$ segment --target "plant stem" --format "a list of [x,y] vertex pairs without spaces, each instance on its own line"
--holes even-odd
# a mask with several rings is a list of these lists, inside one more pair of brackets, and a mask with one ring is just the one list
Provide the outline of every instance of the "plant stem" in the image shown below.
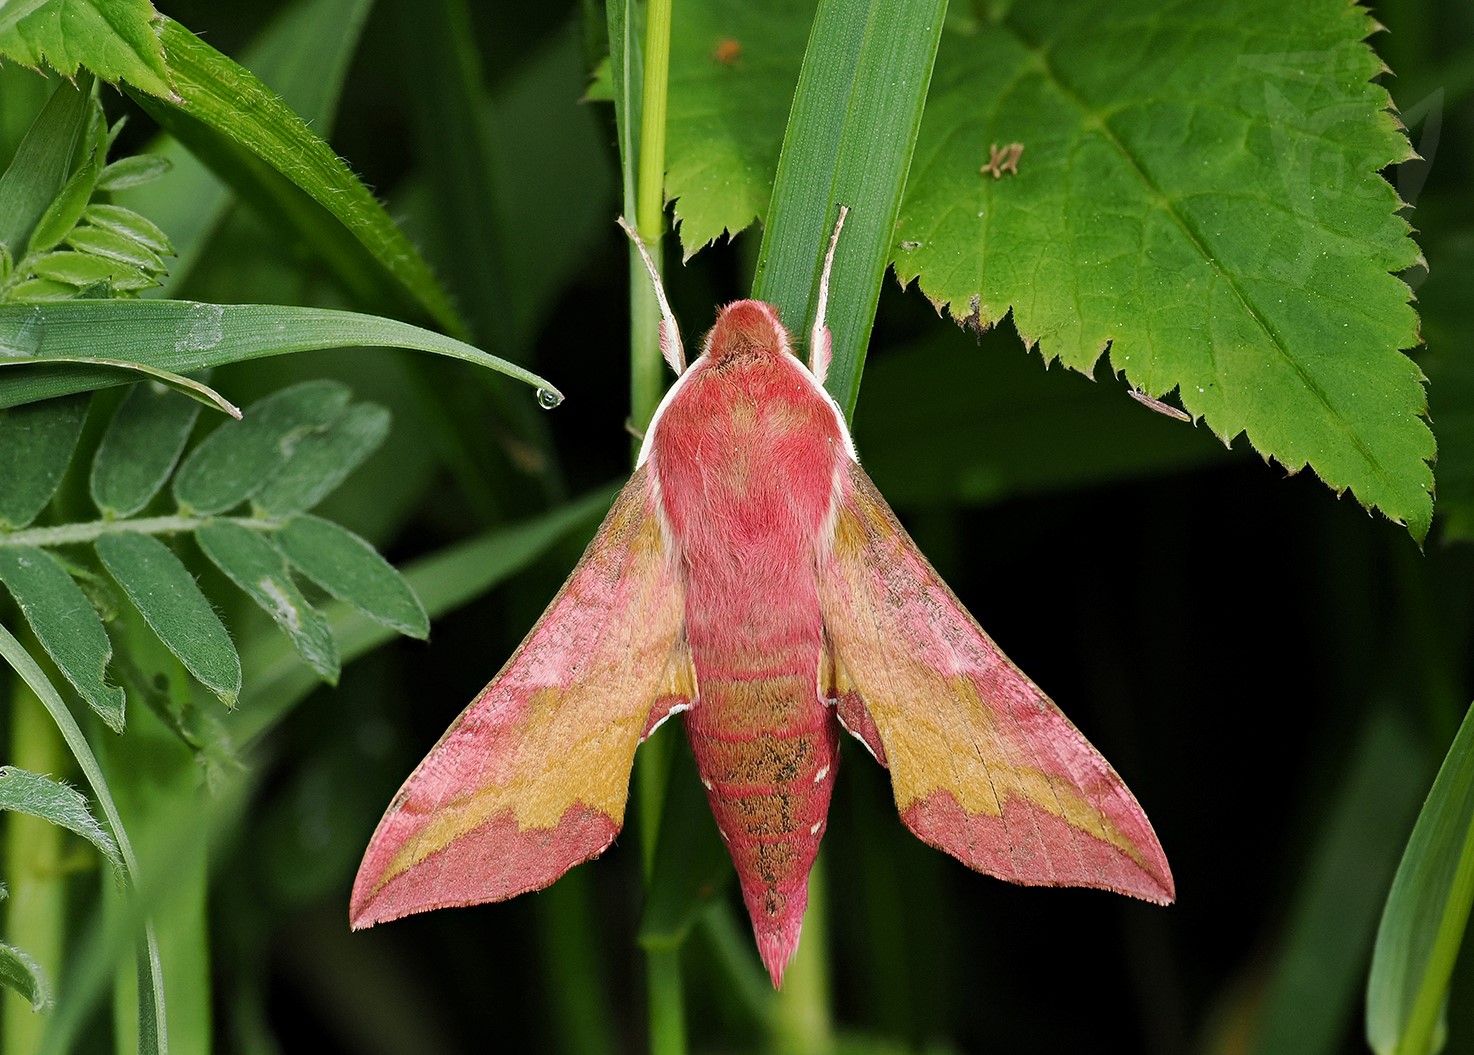
[[[65,887],[62,879],[63,829],[40,818],[13,812],[7,816],[5,856],[10,893],[7,903],[5,940],[30,955],[42,969],[50,986],[61,976],[65,923]],[[33,693],[17,678],[11,687],[11,761],[20,768],[47,775],[58,775],[65,765],[64,745],[50,722],[46,720]],[[9,1000],[5,1009],[0,1050],[11,1052],[38,1051],[47,1021],[46,1015],[30,1013],[18,1000]]]
[[[138,884],[138,862],[103,773],[83,733],[53,685],[22,645],[4,626],[0,624],[0,654],[20,675],[47,711],[89,785],[109,825],[122,857],[129,882],[136,892]],[[164,1029],[164,990],[156,936],[152,924],[144,922],[144,945],[139,954],[140,980],[147,976],[148,982],[140,981],[140,1028],[139,1051],[167,1051]]]
[[827,907],[823,861],[821,856],[811,870],[808,882],[809,899],[804,918],[803,933],[795,958],[785,974],[783,988],[778,992],[773,1022],[773,1049],[780,1055],[821,1055],[833,1049],[833,1034],[829,1008],[829,980],[827,966]]
[[254,531],[276,531],[288,522],[283,518],[223,517],[180,514],[171,516],[95,521],[29,529],[0,533],[0,547],[48,547],[91,542],[105,535],[127,533],[154,535],[188,533],[208,524],[225,522],[237,524]]
[[[635,224],[659,272],[663,257],[661,242],[664,231],[664,178],[672,0],[651,0],[647,6],[640,133],[635,194]],[[631,256],[631,419],[642,431],[654,413],[664,387],[664,369],[659,347],[660,313],[653,292],[632,249]]]

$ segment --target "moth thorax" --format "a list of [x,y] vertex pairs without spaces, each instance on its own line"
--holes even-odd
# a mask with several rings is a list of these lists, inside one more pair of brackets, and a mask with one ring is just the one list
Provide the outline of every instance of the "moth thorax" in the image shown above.
[[715,360],[761,356],[778,356],[790,351],[791,345],[788,333],[779,319],[777,310],[769,304],[754,300],[743,300],[728,305],[721,310],[714,326],[707,337],[704,352]]

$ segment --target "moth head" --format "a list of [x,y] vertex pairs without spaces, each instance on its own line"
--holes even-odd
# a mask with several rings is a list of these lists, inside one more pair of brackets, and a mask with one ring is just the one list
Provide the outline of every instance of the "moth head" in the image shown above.
[[720,310],[715,324],[705,339],[702,355],[709,356],[715,363],[725,360],[759,357],[774,357],[792,353],[789,334],[780,321],[777,309],[766,303],[755,300],[744,300],[727,305]]

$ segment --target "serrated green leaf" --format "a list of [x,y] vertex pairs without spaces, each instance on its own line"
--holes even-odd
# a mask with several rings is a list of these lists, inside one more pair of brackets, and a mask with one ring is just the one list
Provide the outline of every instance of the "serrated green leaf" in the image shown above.
[[1412,832],[1389,894],[1377,935],[1367,990],[1366,1031],[1368,1043],[1378,1055],[1424,1055],[1439,1050],[1439,1022],[1474,901],[1474,709],[1471,705],[1439,771]]
[[422,257],[365,185],[355,177],[338,155],[252,73],[230,60],[177,23],[165,18],[160,31],[169,55],[171,75],[183,99],[178,104],[137,96],[141,105],[166,129],[248,199],[298,229],[351,289],[368,303],[408,296],[448,331],[464,336],[467,329]]
[[158,16],[149,0],[46,0],[40,3],[14,1],[0,9],[0,54],[22,65],[37,67],[44,63],[70,79],[82,65],[108,82],[123,80],[155,95],[171,95],[163,49],[153,23]]
[[74,172],[57,196],[46,209],[35,227],[27,246],[28,253],[44,252],[59,244],[78,222],[93,192],[97,177],[96,158]]
[[102,204],[92,204],[85,209],[81,217],[84,222],[102,230],[112,231],[148,248],[158,255],[170,255],[173,251],[170,240],[163,230],[146,217],[130,209],[118,205]]
[[120,875],[124,869],[114,839],[95,819],[84,796],[71,787],[52,778],[7,765],[0,767],[0,809],[34,816],[69,830],[91,842],[104,856]]
[[113,231],[87,226],[72,229],[65,240],[73,248],[102,258],[128,264],[146,273],[157,275],[165,270],[165,265],[161,257],[151,249],[128,236]]
[[160,490],[177,462],[197,418],[201,404],[159,385],[144,383],[132,387],[109,424],[96,453],[90,477],[90,493],[101,512],[112,517],[128,517],[142,509]]
[[150,154],[141,154],[122,158],[106,166],[98,178],[96,186],[99,191],[119,191],[146,184],[158,179],[169,171],[171,164],[167,158]]
[[62,480],[80,436],[89,401],[85,396],[72,396],[30,405],[0,410],[0,528],[21,528],[30,523],[46,506]]
[[157,284],[156,279],[133,266],[82,252],[58,250],[30,259],[30,269],[36,276],[81,287],[96,283],[104,283],[119,290],[135,290],[144,289]]
[[309,436],[324,431],[344,414],[350,395],[347,387],[336,381],[321,380],[292,385],[250,406],[241,421],[223,423],[187,456],[174,480],[173,493],[182,510],[205,514],[225,512],[253,495],[291,459],[298,445]]
[[[1013,6],[1004,20],[949,37],[941,56],[895,241],[918,245],[896,257],[897,275],[975,325],[989,326],[1011,310],[1019,332],[1044,355],[1087,373],[1109,345],[1111,366],[1150,397],[1177,389],[1182,406],[1226,441],[1243,432],[1256,449],[1294,471],[1308,465],[1336,492],[1347,489],[1423,538],[1431,513],[1433,442],[1418,368],[1398,351],[1418,342],[1408,288],[1393,275],[1418,259],[1395,194],[1377,170],[1411,155],[1381,86],[1370,83],[1382,64],[1363,40],[1373,25],[1364,9],[1330,0],[1287,8],[1264,0],[1242,0],[1218,10],[1220,31],[1202,34],[1145,0],[1137,3],[1045,3]],[[1017,174],[980,173],[993,145],[1022,143]]]
[[112,653],[111,644],[99,616],[77,584],[50,553],[34,547],[0,546],[0,577],[21,610],[33,632],[60,671],[115,733],[124,729],[124,691],[105,682],[105,672]]
[[84,76],[75,85],[60,83],[31,126],[10,165],[0,177],[0,240],[15,258],[22,253],[37,222],[66,182],[78,147],[88,129],[94,103],[90,96],[91,78]]
[[381,445],[389,433],[390,413],[378,404],[361,403],[352,406],[322,428],[301,437],[284,464],[252,497],[252,504],[267,516],[282,516],[309,510],[339,486],[345,478]]
[[166,545],[151,536],[125,532],[101,536],[95,544],[98,556],[155,633],[196,679],[218,696],[227,707],[233,707],[239,695],[242,675],[239,658],[228,632],[186,567]]
[[290,639],[301,656],[328,682],[336,684],[340,667],[338,650],[328,625],[322,614],[309,604],[292,579],[283,553],[270,542],[246,528],[232,522],[216,522],[197,529],[196,538],[206,556],[273,618]]
[[369,543],[337,524],[312,516],[293,517],[274,537],[292,565],[330,594],[401,633],[423,639],[429,634],[428,618],[421,602],[404,579]]
[[[0,306],[0,358],[25,356],[90,357],[143,364],[175,374],[189,374],[221,365],[274,355],[337,347],[401,347],[442,355],[498,371],[550,394],[555,404],[563,398],[556,388],[539,376],[457,340],[391,319],[326,309],[262,305],[220,305],[181,301],[114,300],[65,302],[38,306],[14,304]],[[38,364],[0,380],[0,408],[120,384],[132,379],[113,370],[89,371]]]
[[51,996],[41,968],[26,953],[0,941],[0,984],[13,990],[30,1002],[32,1011],[42,1011],[51,1004]]
[[[666,195],[675,200],[674,210],[685,260],[725,233],[736,234],[766,213],[806,41],[816,6],[814,0],[779,0],[758,4],[737,0],[713,0],[709,2],[676,4],[673,8]],[[723,62],[717,46],[730,39],[741,49],[732,61]]]

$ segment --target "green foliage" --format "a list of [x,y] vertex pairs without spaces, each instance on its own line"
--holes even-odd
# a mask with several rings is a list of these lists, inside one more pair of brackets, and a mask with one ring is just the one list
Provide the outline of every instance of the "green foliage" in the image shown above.
[[[356,1051],[550,1050],[899,1052],[1127,1050],[1323,1054],[1361,1050],[1359,997],[1390,884],[1367,1000],[1369,1037],[1388,1051],[1474,1037],[1474,973],[1466,952],[1468,812],[1458,804],[1474,633],[1474,409],[1466,354],[1474,219],[1467,158],[1471,14],[1418,0],[1379,5],[1380,37],[1357,5],[1000,3],[693,2],[558,6],[347,0],[170,8],[189,28],[130,0],[14,0],[0,12],[0,400],[0,652],[17,675],[0,681],[0,858],[11,895],[0,911],[0,1049],[48,1052],[267,1050],[292,1044],[282,1009],[305,1010],[325,1045]],[[342,903],[366,835],[403,775],[536,620],[628,467],[626,361],[638,426],[669,378],[656,353],[648,286],[611,223],[621,209],[654,237],[671,201],[685,260],[666,279],[692,353],[713,306],[750,293],[775,302],[804,346],[822,257],[840,204],[850,206],[831,289],[832,391],[854,416],[861,458],[932,560],[986,627],[1119,767],[1151,815],[1176,871],[1183,904],[1166,911],[1062,891],[1020,890],[964,872],[901,828],[885,773],[847,745],[800,955],[781,994],[768,987],[679,730],[665,729],[639,752],[628,829],[604,859],[533,898],[348,935]],[[1438,514],[1425,556],[1391,526],[1222,444],[1230,439],[1405,523],[1420,543],[1430,524],[1432,426],[1438,437]],[[499,371],[571,402],[544,416],[528,393],[466,363]],[[1130,395],[1166,397],[1206,428],[1151,413]],[[613,107],[577,103],[594,68]],[[1426,281],[1398,201],[1415,203]],[[1418,802],[1444,753],[1446,766],[1408,843]],[[1410,138],[1389,114],[1383,59]]]
[[1377,1055],[1420,1055],[1442,1049],[1447,1040],[1446,1009],[1448,987],[1474,902],[1474,708],[1470,706],[1413,829],[1388,897],[1377,936],[1367,990],[1366,1035]]

